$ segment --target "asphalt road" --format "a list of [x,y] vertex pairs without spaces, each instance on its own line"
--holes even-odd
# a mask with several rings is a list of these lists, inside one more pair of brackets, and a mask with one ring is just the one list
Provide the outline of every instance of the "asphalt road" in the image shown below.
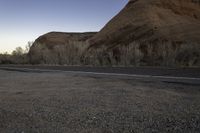
[[0,65],[0,69],[3,70],[13,71],[30,72],[63,72],[92,75],[101,76],[111,76],[123,78],[125,77],[142,78],[161,80],[165,82],[174,83],[180,83],[178,82],[184,83],[198,85],[200,85],[200,68],[170,68],[150,67],[102,67],[72,66],[51,66],[43,65],[45,66],[39,65]]
[[183,68],[177,69],[179,68],[172,68],[146,67],[91,67],[73,66],[47,66],[29,65],[0,65],[0,69],[7,68],[23,68],[32,69],[49,70],[53,70],[70,71],[74,71],[89,72],[108,73],[127,74],[143,75],[162,76],[166,76],[181,77],[200,78],[200,68]]

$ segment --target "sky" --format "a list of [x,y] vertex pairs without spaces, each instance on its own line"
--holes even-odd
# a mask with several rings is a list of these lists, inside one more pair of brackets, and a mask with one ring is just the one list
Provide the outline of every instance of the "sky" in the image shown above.
[[98,31],[112,18],[125,6],[128,0],[0,0],[0,53],[9,52],[9,53],[17,47],[20,46],[24,48],[28,41],[33,41],[39,37],[39,36],[52,31],[71,32],[79,32]]

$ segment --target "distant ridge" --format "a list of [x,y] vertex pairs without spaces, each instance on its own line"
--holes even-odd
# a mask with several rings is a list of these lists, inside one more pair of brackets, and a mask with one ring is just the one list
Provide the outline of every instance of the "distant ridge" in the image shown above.
[[56,45],[62,45],[67,44],[71,41],[85,41],[89,38],[90,38],[95,34],[97,33],[95,32],[86,32],[82,33],[76,32],[67,32],[69,33],[63,32],[57,32],[53,31],[55,32],[50,32],[41,36],[36,39],[32,47],[37,47],[38,44],[42,44],[49,48],[53,48]]

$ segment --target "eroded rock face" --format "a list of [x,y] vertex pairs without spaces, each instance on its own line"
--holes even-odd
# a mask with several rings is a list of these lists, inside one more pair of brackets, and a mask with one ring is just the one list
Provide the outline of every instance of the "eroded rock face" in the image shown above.
[[[52,32],[44,35],[38,38],[33,45],[29,53],[32,61],[34,61],[36,56],[41,57],[36,60],[49,60],[50,63],[55,56],[57,61],[61,57],[67,57],[67,60],[79,60],[71,57],[81,56],[85,57],[84,61],[89,62],[88,64],[96,64],[97,61],[101,65],[107,64],[116,65],[141,65],[186,66],[200,66],[200,0],[130,0],[123,10],[109,22],[105,26],[99,33],[66,33]],[[83,50],[84,52],[76,50],[77,45],[89,46]],[[81,53],[84,55],[77,55]],[[67,62],[65,59],[64,63]],[[44,52],[37,52],[42,51]]]
[[105,26],[100,32],[90,39],[91,46],[96,46],[100,45],[111,46],[121,44],[121,45],[128,44],[134,41],[145,41],[154,42],[160,40],[170,41],[177,42],[196,42],[200,43],[200,6],[197,1],[191,0],[130,0],[126,7]]
[[97,33],[92,32],[84,33],[72,33],[56,32],[51,32],[46,34],[45,34],[41,36],[37,39],[35,41],[32,47],[32,48],[37,47],[38,43],[39,44],[45,45],[47,48],[51,49],[57,45],[66,45],[70,43],[71,42],[75,41],[80,42],[84,42],[88,39],[95,35]]
[[[102,47],[109,50],[113,53],[113,49],[119,49],[116,54],[124,53],[120,50],[122,46],[135,45],[131,47],[133,47],[139,51],[139,55],[142,61],[145,65],[166,64],[167,58],[173,58],[177,60],[170,64],[182,64],[179,62],[184,62],[183,64],[196,64],[194,63],[189,63],[193,58],[191,49],[199,49],[200,41],[200,0],[130,0],[123,10],[117,15],[109,22],[105,26],[102,30],[93,37],[89,39],[90,45],[90,50],[92,51]],[[199,53],[197,56],[198,51],[195,51],[195,61],[191,62],[200,62],[198,56],[200,56]],[[184,55],[184,53],[189,53],[189,55]],[[186,57],[182,59],[180,57]],[[181,53],[181,56],[178,54]],[[162,58],[166,58],[165,60]]]
[[[78,53],[75,52],[77,51],[76,49],[78,48],[87,47],[87,40],[96,34],[95,32],[81,33],[71,33],[55,32],[51,32],[41,36],[37,39],[35,41],[29,51],[30,62],[34,64],[42,64],[40,63],[49,64],[56,64],[60,63],[61,64],[65,64],[67,61],[68,60],[63,57],[68,56],[69,56],[72,58],[71,56],[76,56],[76,54],[78,55]],[[61,60],[61,57],[63,61],[59,61]]]

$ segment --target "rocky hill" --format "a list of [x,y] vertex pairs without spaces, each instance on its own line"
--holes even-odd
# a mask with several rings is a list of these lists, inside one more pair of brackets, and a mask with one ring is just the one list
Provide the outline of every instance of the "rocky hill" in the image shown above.
[[[123,65],[130,66],[135,65],[180,66],[200,66],[200,0],[130,0],[121,12],[120,12],[97,33],[83,33],[79,34],[69,33],[56,33],[58,32],[49,33],[38,38],[35,42],[30,51],[31,58],[35,56],[38,50],[33,50],[37,47],[38,48],[44,47],[54,53],[57,46],[61,46],[63,50],[70,47],[63,47],[63,45],[67,46],[71,44],[78,46],[84,43],[84,46],[88,45],[88,49],[85,49],[82,56],[87,63],[87,64],[110,65]],[[74,54],[71,49],[72,55],[62,55],[65,56],[76,56],[77,50]]]
[[38,44],[40,44],[44,45],[48,48],[51,49],[57,45],[66,45],[70,43],[71,42],[75,41],[79,42],[83,42],[90,38],[96,34],[95,32],[78,33],[73,33],[57,32],[52,32],[45,34],[36,39],[32,47],[33,48],[38,46]]
[[200,6],[197,0],[138,0],[130,0],[126,7],[105,26],[100,32],[90,39],[91,46],[106,45],[104,46],[110,47],[118,45],[122,45],[129,44],[134,41],[147,42],[167,41],[180,42],[196,42],[200,43]]
[[175,66],[178,65],[191,66],[196,65],[200,63],[199,55],[200,39],[200,0],[130,0],[123,10],[110,21],[106,24],[104,28],[94,36],[89,39],[90,44],[89,48],[91,52],[96,53],[96,48],[102,48],[108,52],[101,52],[99,54],[111,52],[107,56],[113,55],[118,62],[122,61],[121,55],[127,54],[122,58],[128,60],[123,64],[154,65],[162,65],[166,66],[171,65]]
[[60,56],[76,56],[77,53],[72,53],[76,51],[73,51],[79,48],[82,50],[89,45],[87,45],[87,40],[96,34],[95,32],[77,33],[73,33],[55,32],[51,32],[41,36],[37,39],[35,41],[31,47],[29,53],[29,55],[31,63],[36,64],[41,63],[48,64],[52,64],[50,63],[56,64],[59,62],[64,63],[64,61],[59,61],[57,60],[61,60],[62,57]]

